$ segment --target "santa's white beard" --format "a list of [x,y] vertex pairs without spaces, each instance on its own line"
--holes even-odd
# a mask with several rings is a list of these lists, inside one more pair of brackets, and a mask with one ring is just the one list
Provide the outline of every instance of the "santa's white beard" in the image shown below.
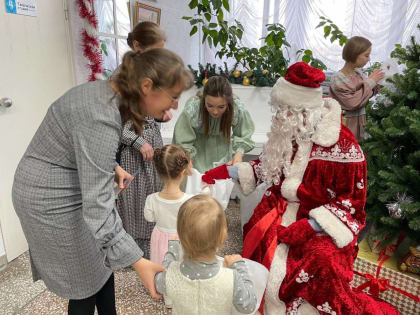
[[280,183],[280,179],[283,174],[287,176],[290,169],[291,161],[293,154],[293,142],[300,143],[310,141],[312,136],[321,117],[322,108],[306,110],[303,108],[286,108],[284,109],[278,109],[272,120],[271,130],[268,134],[268,142],[263,146],[263,151],[260,157],[260,161],[259,170],[261,178],[265,183],[277,185]]

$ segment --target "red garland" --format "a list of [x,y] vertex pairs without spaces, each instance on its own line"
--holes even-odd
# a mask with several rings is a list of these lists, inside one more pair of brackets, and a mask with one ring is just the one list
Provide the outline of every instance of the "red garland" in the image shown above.
[[[81,45],[83,49],[83,54],[90,62],[86,65],[90,70],[89,81],[94,81],[98,79],[102,73],[102,57],[100,51],[100,44],[97,38],[96,34],[89,34],[86,27],[82,32],[81,37],[82,41]],[[94,0],[76,0],[79,7],[79,16],[89,25],[88,27],[92,30],[97,30],[98,23],[94,9]],[[91,9],[86,5],[89,4],[90,8]]]

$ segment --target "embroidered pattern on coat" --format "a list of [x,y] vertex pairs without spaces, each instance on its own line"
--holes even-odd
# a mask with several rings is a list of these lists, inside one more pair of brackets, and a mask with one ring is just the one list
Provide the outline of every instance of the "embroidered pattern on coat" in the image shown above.
[[327,148],[319,146],[314,146],[314,149],[311,153],[309,161],[316,160],[320,160],[338,162],[344,163],[357,162],[363,162],[365,159],[363,152],[359,145],[349,141],[344,139],[338,143],[331,147]]
[[325,207],[326,208],[330,210],[332,212],[342,221],[354,232],[352,233],[358,234],[359,230],[359,226],[358,224],[354,222],[348,221],[347,214],[347,212],[329,204],[326,204]]
[[313,276],[309,276],[309,274],[302,269],[300,273],[299,272],[299,276],[296,278],[296,282],[301,283],[307,282],[312,278],[315,276],[311,275]]
[[364,187],[364,181],[362,178],[361,181],[356,184],[356,187],[359,189],[363,189]]
[[327,190],[328,194],[329,192],[330,198],[335,199],[336,197],[336,193],[331,189],[327,188]]
[[341,204],[348,209],[349,209],[351,214],[354,214],[355,212],[355,208],[352,207],[352,204],[349,199],[345,199],[347,200],[342,200]]
[[298,309],[304,302],[304,299],[300,297],[293,301],[291,306],[287,308],[286,315],[297,315]]
[[317,309],[324,312],[329,314],[336,315],[336,312],[332,310],[331,306],[330,308],[328,301],[321,305],[323,306],[319,305],[318,304]]

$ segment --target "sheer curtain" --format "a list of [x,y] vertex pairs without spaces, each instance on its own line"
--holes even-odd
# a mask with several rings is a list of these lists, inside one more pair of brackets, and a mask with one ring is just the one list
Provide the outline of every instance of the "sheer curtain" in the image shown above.
[[[319,17],[324,16],[333,21],[347,37],[358,35],[368,38],[373,44],[371,58],[372,62],[386,60],[397,43],[404,45],[408,44],[411,35],[415,35],[420,40],[420,33],[416,27],[420,20],[420,1],[416,0],[284,0],[230,0],[231,12],[227,19],[232,23],[236,18],[243,24],[245,31],[242,42],[247,47],[260,47],[265,30],[264,25],[268,23],[280,23],[285,25],[288,42],[293,46],[289,50],[291,62],[296,61],[295,56],[296,50],[303,48],[311,49],[315,57],[321,59],[327,66],[329,70],[337,71],[343,66],[344,62],[341,58],[342,47],[339,46],[338,41],[332,43],[323,37],[323,28],[315,29],[320,21]],[[207,62],[221,64],[221,60],[214,57],[217,48],[209,48],[206,43],[201,58],[202,64]],[[233,65],[234,61],[229,61],[229,65]]]

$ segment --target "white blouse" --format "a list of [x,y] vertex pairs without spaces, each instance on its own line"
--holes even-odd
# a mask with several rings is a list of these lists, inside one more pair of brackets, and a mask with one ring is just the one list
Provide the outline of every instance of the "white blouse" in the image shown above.
[[146,220],[150,222],[156,222],[156,226],[161,232],[166,233],[177,234],[177,216],[180,208],[184,202],[194,196],[186,193],[180,199],[172,200],[168,200],[163,198],[159,196],[159,192],[156,192],[147,196],[144,209],[144,215]]

